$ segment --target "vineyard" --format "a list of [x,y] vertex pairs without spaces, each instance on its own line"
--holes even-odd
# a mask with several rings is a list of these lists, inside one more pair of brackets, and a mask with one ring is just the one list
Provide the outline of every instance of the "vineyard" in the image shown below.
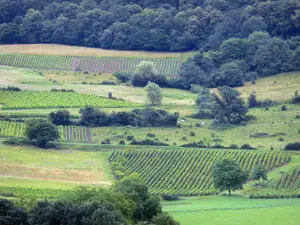
[[[167,151],[134,151],[128,152],[116,151],[110,156],[109,161],[116,176],[120,173],[119,169],[125,170],[129,173],[138,173],[148,186],[153,193],[162,193],[175,194],[183,196],[210,195],[219,192],[214,188],[211,175],[212,165],[214,161],[224,158],[230,158],[241,164],[244,169],[251,170],[253,169],[254,165],[259,164],[265,165],[268,170],[270,170],[287,162],[290,160],[290,155],[285,153],[260,152],[250,151],[203,150],[202,150],[171,150]],[[114,166],[119,163],[118,167]]]
[[[58,128],[60,135],[60,141],[66,142],[85,143],[92,143],[92,137],[91,133],[90,128],[85,127],[81,126],[58,126]],[[23,137],[24,135],[25,127],[25,123],[21,123],[8,121],[0,121],[0,137]]]
[[7,197],[27,198],[45,198],[50,199],[69,193],[73,191],[72,189],[68,190],[54,189],[39,189],[35,188],[15,187],[9,187],[1,186],[0,189],[0,196]]
[[250,198],[300,198],[300,167],[296,167],[291,173],[283,173],[279,179],[271,183],[267,188],[260,190],[255,193],[250,194]]
[[179,71],[182,61],[180,57],[162,58],[144,58],[122,57],[83,57],[61,56],[52,56],[30,55],[14,55],[6,54],[4,55],[0,55],[0,65],[4,65],[18,67],[35,69],[48,70],[57,70],[80,71],[85,71],[99,73],[113,73],[118,72],[124,70],[131,73],[135,72],[135,67],[142,61],[149,61],[154,62],[156,68],[159,73],[168,76],[177,76],[179,73]]
[[76,108],[83,107],[89,105],[99,107],[107,107],[111,108],[124,107],[130,107],[141,106],[135,103],[118,100],[114,100],[106,98],[96,96],[92,95],[73,92],[44,92],[24,91],[20,92],[8,91],[0,91],[0,104],[4,104],[3,105],[2,109],[38,109],[59,108]]

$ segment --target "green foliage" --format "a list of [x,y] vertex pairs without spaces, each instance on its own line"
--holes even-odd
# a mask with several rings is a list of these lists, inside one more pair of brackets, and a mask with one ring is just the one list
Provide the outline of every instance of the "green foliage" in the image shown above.
[[114,100],[87,94],[83,94],[74,92],[46,92],[24,91],[20,92],[4,91],[0,91],[0,95],[1,103],[5,105],[2,109],[26,109],[39,108],[43,109],[52,108],[85,107],[83,106],[90,105],[100,107],[128,107],[139,106],[139,104],[127,102],[119,100]]
[[27,220],[27,216],[26,212],[23,208],[15,206],[13,203],[5,199],[0,199],[0,224],[3,225],[26,225],[28,224]]
[[244,106],[244,101],[240,98],[240,94],[238,91],[231,88],[227,86],[222,86],[224,87],[219,87],[218,90],[220,94],[220,96],[215,93],[214,92],[213,96],[215,100],[215,110],[214,108],[215,115],[215,119],[216,123],[227,123],[238,124],[246,120],[246,113],[248,112],[248,108]]
[[289,143],[285,146],[285,150],[291,150],[300,151],[300,142],[295,142],[293,143]]
[[267,171],[265,167],[265,166],[258,164],[257,166],[256,164],[252,171],[251,178],[252,179],[256,181],[257,180],[258,180],[260,184],[260,180],[262,179],[264,181],[268,179],[267,176]]
[[258,161],[265,165],[268,171],[289,161],[289,155],[277,152],[262,152],[231,150],[208,150],[186,149],[182,149],[178,150],[167,150],[161,151],[157,150],[147,151],[132,151],[128,152],[120,151],[114,151],[112,155],[108,158],[111,166],[113,162],[118,162],[118,156],[127,159],[123,165],[124,168],[131,173],[138,173],[148,186],[152,193],[163,194],[169,194],[185,196],[212,195],[219,192],[213,185],[212,180],[212,165],[217,159],[228,158],[233,159],[241,165],[243,169],[251,171],[256,164],[255,162]]
[[149,82],[145,88],[147,92],[147,98],[151,105],[161,105],[162,99],[163,98],[162,93],[160,88],[157,84]]
[[214,186],[222,191],[227,190],[229,191],[229,195],[231,195],[231,190],[236,191],[234,190],[243,189],[243,184],[247,181],[248,177],[248,172],[242,170],[242,169],[238,163],[230,159],[225,159],[220,160],[214,163],[212,171],[212,177],[214,185]]
[[171,216],[166,213],[161,213],[159,214],[152,219],[152,223],[155,225],[178,225],[180,224],[171,217]]
[[130,74],[125,71],[122,71],[114,73],[114,76],[119,80],[122,82],[126,82],[130,80],[131,78],[131,74]]
[[41,147],[45,147],[48,142],[50,141],[54,141],[60,138],[60,135],[56,126],[49,122],[45,120],[39,119],[35,120],[31,120],[26,123],[25,134],[26,137],[30,140],[35,141],[38,146]]
[[50,115],[50,119],[53,124],[58,125],[69,125],[71,123],[70,118],[70,112],[66,110],[59,110],[56,112],[51,112]]

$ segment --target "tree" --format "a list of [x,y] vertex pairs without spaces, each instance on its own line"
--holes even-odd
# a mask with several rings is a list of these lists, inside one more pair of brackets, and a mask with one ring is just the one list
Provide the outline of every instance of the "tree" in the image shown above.
[[257,101],[256,97],[256,93],[252,91],[248,99],[248,107],[251,108],[255,108],[256,107],[258,102]]
[[60,138],[60,135],[56,126],[46,120],[40,119],[35,119],[27,122],[26,125],[25,132],[25,136],[30,140],[32,140],[36,142],[39,147],[45,147],[48,142],[50,141],[54,141]]
[[27,219],[27,215],[25,209],[16,206],[10,201],[6,199],[0,199],[0,224],[3,225],[26,225],[28,224]]
[[251,179],[255,180],[254,181],[258,180],[260,184],[260,179],[265,180],[269,179],[267,177],[267,171],[265,167],[265,166],[258,164],[259,165],[255,165],[252,172]]
[[97,108],[95,108],[91,106],[87,106],[85,107],[80,109],[80,113],[81,115],[80,120],[80,124],[87,126],[105,126],[109,124],[109,119],[108,115],[104,112],[101,111]]
[[149,77],[153,75],[157,74],[157,71],[153,62],[147,61],[143,61],[139,63],[136,67],[136,73],[140,75],[145,77]]
[[147,86],[145,87],[147,92],[147,98],[151,105],[160,105],[163,97],[161,91],[160,87],[156,84],[151,82],[148,82]]
[[247,119],[245,117],[248,111],[248,107],[244,106],[244,102],[240,97],[240,93],[236,90],[227,86],[217,88],[220,95],[213,93],[213,95],[215,102],[215,110],[214,108],[215,116],[215,121],[219,123],[239,124],[241,122]]
[[136,208],[134,214],[134,220],[138,222],[139,221],[151,220],[152,218],[156,216],[162,212],[162,207],[160,203],[159,197],[153,195],[148,192],[148,188],[140,178],[136,174],[132,174],[123,178],[114,185],[114,190],[119,192],[123,194],[126,198],[130,199],[136,203]]
[[66,110],[59,110],[56,112],[51,112],[50,115],[50,119],[53,124],[58,125],[69,125],[71,123],[70,118],[70,112]]
[[234,161],[230,159],[223,159],[218,161],[213,164],[212,174],[213,182],[215,187],[220,189],[220,191],[228,190],[230,196],[231,194],[231,190],[234,191],[239,189],[243,189],[243,184],[247,181],[248,177],[248,172],[242,170],[242,169],[239,164]]
[[166,213],[162,212],[164,213],[161,213],[156,216],[152,219],[152,223],[155,225],[178,225],[180,224],[171,217],[171,216]]
[[206,118],[212,118],[213,116],[213,112],[212,112],[214,107],[214,103],[213,98],[209,89],[205,88],[203,88],[200,92],[199,94],[196,102],[199,107],[199,111],[197,115],[197,118],[201,118],[205,119]]

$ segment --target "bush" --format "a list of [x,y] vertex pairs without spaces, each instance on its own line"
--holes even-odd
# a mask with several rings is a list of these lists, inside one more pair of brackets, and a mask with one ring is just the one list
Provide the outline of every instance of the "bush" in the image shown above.
[[65,110],[59,110],[56,112],[51,112],[50,115],[50,119],[53,124],[58,125],[69,125],[71,123],[70,119],[70,115],[69,111]]
[[163,194],[161,195],[162,199],[163,199],[167,201],[174,201],[179,200],[180,197],[177,195],[167,194]]
[[120,140],[119,143],[121,145],[125,145],[125,141],[124,140]]
[[99,84],[104,85],[117,85],[116,82],[110,81],[103,81]]
[[131,78],[131,74],[127,73],[129,72],[123,71],[119,71],[121,72],[117,72],[113,74],[116,78],[122,82],[126,82],[130,80]]
[[134,145],[146,145],[161,146],[170,146],[167,144],[162,142],[150,140],[151,139],[145,139],[147,140],[137,141],[134,140],[129,144]]
[[53,88],[52,90],[51,88],[51,92],[76,92],[72,89],[57,89]]
[[129,136],[127,136],[127,140],[130,141],[134,140],[135,139],[133,135]]
[[156,137],[156,135],[152,133],[148,133],[147,136],[148,137],[152,137],[152,138]]
[[249,144],[243,144],[240,149],[249,150],[255,150],[257,149],[253,147]]
[[10,137],[4,141],[2,142],[5,144],[10,145],[21,146],[25,144],[29,144],[28,143],[27,139],[20,137]]
[[239,149],[238,145],[234,144],[232,144],[227,148],[232,149]]
[[110,139],[105,139],[105,140],[100,143],[102,144],[111,144]]
[[0,88],[0,90],[9,91],[22,91],[19,87],[9,86],[6,88]]
[[281,137],[277,140],[282,141],[283,141],[285,140]]
[[190,131],[190,134],[188,135],[192,136],[196,136],[196,133],[194,131]]
[[285,150],[293,150],[300,151],[300,142],[295,142],[293,143],[289,143],[285,146]]
[[249,135],[250,138],[263,138],[271,136],[267,133],[257,133]]
[[281,111],[286,111],[287,109],[287,108],[284,104],[281,108]]

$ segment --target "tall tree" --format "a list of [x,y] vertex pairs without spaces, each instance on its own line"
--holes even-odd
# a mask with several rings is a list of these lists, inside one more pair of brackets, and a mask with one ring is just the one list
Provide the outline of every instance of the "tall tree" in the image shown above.
[[239,189],[243,189],[243,184],[247,181],[248,177],[248,172],[244,171],[237,162],[234,161],[230,159],[223,159],[219,161],[218,161],[213,164],[212,175],[214,186],[219,189],[220,189],[220,191],[228,190],[229,194],[230,195],[231,195],[231,191],[234,191]]
[[213,93],[213,96],[215,100],[215,110],[214,108],[215,115],[215,119],[217,123],[223,123],[238,124],[244,120],[245,120],[246,113],[248,112],[248,107],[244,106],[244,102],[240,97],[240,93],[236,90],[227,86],[223,86],[218,88],[219,96],[217,93]]
[[258,180],[260,184],[260,179],[265,180],[269,179],[267,177],[267,171],[265,167],[265,166],[258,164],[259,165],[255,165],[252,172],[251,177],[251,179],[256,180],[254,181]]
[[160,105],[163,97],[162,94],[161,89],[157,84],[150,82],[149,82],[145,88],[147,92],[147,98],[151,105]]

